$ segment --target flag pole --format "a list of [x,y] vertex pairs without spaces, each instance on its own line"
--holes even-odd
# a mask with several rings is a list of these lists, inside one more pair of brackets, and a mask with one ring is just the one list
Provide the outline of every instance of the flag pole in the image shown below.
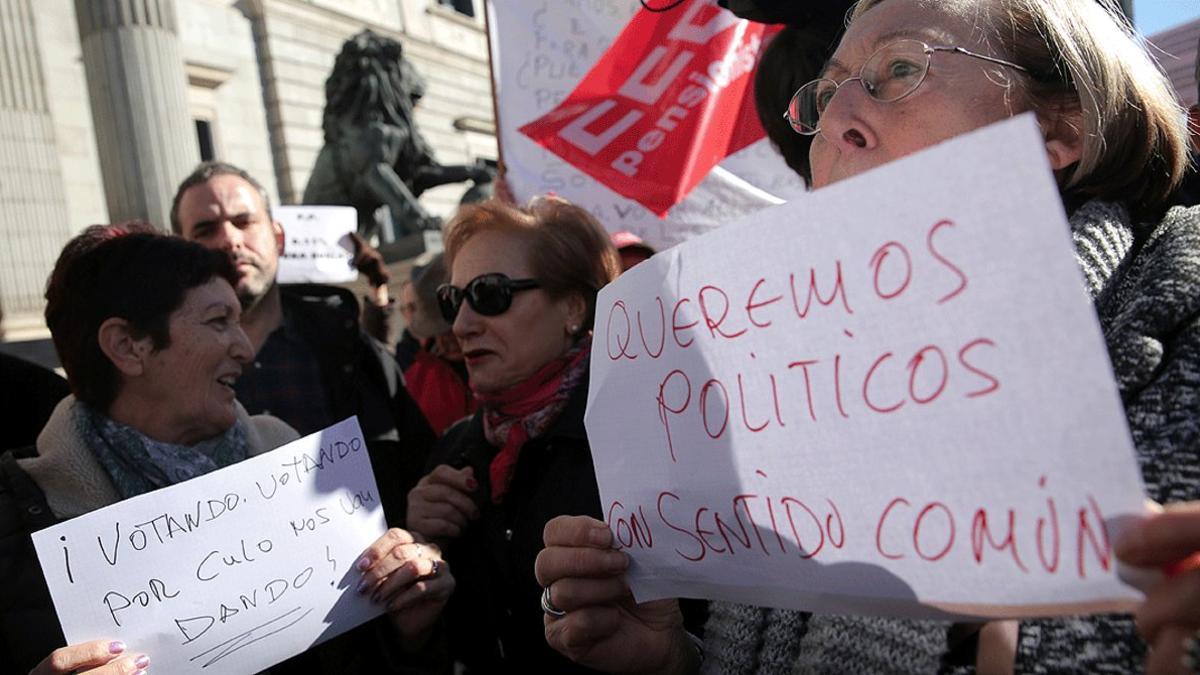
[[497,160],[503,167],[503,152],[502,148],[500,118],[498,106],[497,93],[498,84],[495,71],[494,60],[494,54],[490,26],[491,1],[483,0],[485,37],[487,46],[489,79],[491,94],[497,151]]

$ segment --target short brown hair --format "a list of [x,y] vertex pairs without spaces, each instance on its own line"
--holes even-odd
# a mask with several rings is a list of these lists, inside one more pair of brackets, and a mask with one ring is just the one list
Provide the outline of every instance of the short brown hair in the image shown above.
[[[1183,177],[1188,161],[1185,114],[1168,81],[1138,40],[1112,0],[970,0],[951,3],[937,0],[938,7],[951,7],[951,11],[975,11],[989,20],[976,22],[990,27],[990,37],[999,53],[1031,71],[1030,77],[1022,77],[1024,94],[1033,110],[1053,116],[1055,111],[1078,107],[1082,115],[1082,158],[1065,173],[1061,190],[1068,200],[1082,201],[1092,197],[1125,202],[1136,214],[1149,215],[1160,209]],[[861,0],[851,18],[851,23],[867,11],[887,0]]]
[[445,233],[445,254],[447,269],[452,269],[455,256],[474,235],[484,231],[499,231],[524,237],[530,242],[530,262],[533,273],[549,296],[559,298],[577,293],[585,299],[588,307],[583,326],[584,330],[592,328],[597,295],[600,289],[619,275],[620,269],[618,255],[604,229],[594,217],[584,209],[559,198],[534,200],[527,208],[518,208],[493,199],[460,208],[456,215],[447,223]]
[[75,398],[105,414],[120,390],[120,377],[116,367],[99,347],[98,328],[109,318],[118,317],[128,321],[135,338],[149,337],[155,351],[170,346],[169,318],[181,306],[188,291],[219,277],[234,285],[238,275],[227,255],[177,237],[165,235],[146,222],[132,221],[116,225],[93,225],[68,242],[58,258],[47,285],[45,319]]

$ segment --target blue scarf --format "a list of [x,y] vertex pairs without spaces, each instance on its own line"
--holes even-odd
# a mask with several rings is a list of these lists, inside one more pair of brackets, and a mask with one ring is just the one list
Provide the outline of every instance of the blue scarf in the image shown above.
[[75,407],[74,422],[76,428],[112,481],[122,499],[128,498],[181,482],[239,462],[248,457],[246,433],[240,420],[224,433],[191,446],[156,441],[129,426],[119,423],[92,409],[79,401]]

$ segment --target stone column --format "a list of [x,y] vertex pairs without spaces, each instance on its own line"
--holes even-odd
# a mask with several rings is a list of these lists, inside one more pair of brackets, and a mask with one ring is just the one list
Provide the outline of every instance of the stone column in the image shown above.
[[175,188],[199,161],[198,144],[186,100],[186,77],[180,53],[174,0],[74,0],[110,220],[116,222],[139,217],[163,228],[169,228],[169,212]]
[[16,317],[40,314],[46,280],[59,251],[69,235],[64,187],[57,152],[54,126],[47,103],[43,68],[39,57],[31,0],[0,0],[0,214],[0,301],[9,323]]

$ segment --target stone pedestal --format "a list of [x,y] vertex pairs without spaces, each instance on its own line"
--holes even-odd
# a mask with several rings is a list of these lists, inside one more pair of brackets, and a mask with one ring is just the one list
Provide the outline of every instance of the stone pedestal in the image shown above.
[[108,208],[112,222],[138,218],[169,229],[169,213],[174,190],[199,161],[196,133],[186,103],[186,76],[180,54],[174,0],[74,0]]
[[69,232],[63,182],[57,153],[54,126],[47,103],[43,68],[39,58],[31,0],[0,0],[0,211],[3,215],[3,237],[0,243],[0,303],[10,323],[19,316],[40,314],[46,279]]

